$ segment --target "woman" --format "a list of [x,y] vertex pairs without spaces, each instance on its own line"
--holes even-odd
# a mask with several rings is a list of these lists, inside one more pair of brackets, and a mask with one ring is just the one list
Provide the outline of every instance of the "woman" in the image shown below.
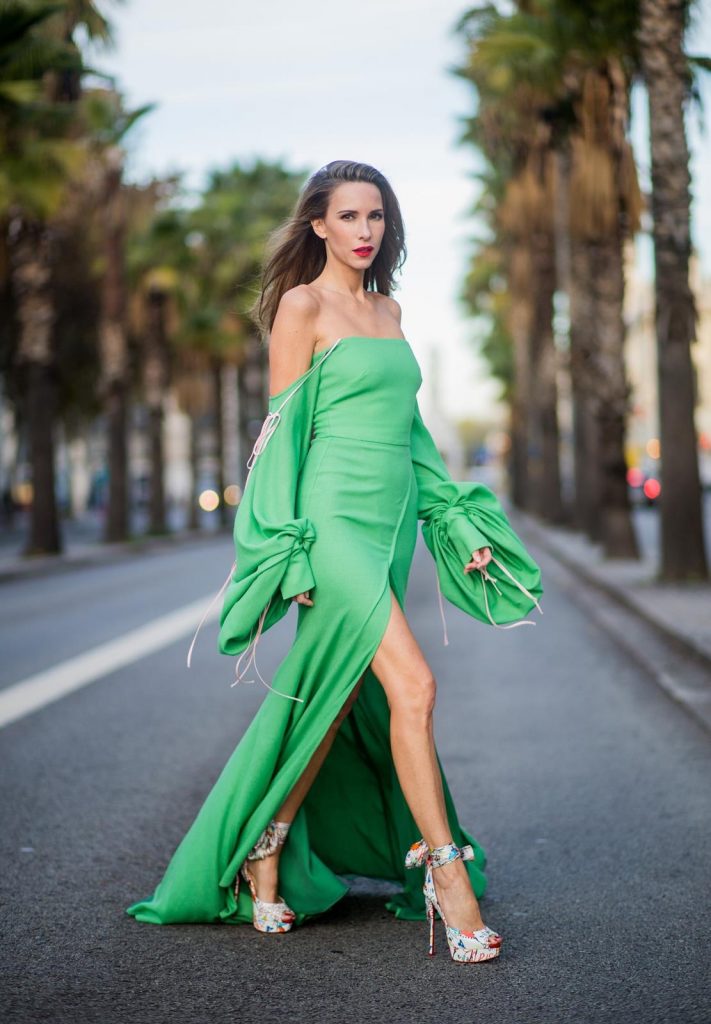
[[502,938],[483,922],[477,900],[486,888],[484,849],[461,827],[436,752],[431,725],[436,681],[402,613],[419,518],[445,596],[483,622],[512,625],[539,603],[540,572],[513,531],[494,493],[479,483],[452,481],[420,414],[416,394],[422,382],[418,363],[400,327],[400,306],[389,294],[406,250],[398,201],[384,175],[366,164],[336,160],[315,173],[304,186],[293,216],[274,236],[254,317],[270,338],[270,409],[248,464],[249,474],[233,526],[236,553],[220,619],[219,650],[238,655],[238,682],[254,659],[259,636],[298,603],[296,640],[277,671],[263,703],[175,853],[153,897],[127,909],[139,920],[157,923],[196,921],[252,922],[258,930],[281,933],[330,907],[347,892],[344,874],[395,880],[404,888],[385,905],[399,918],[429,919],[432,954],[435,910],[443,918],[452,959],[473,963],[498,957]]

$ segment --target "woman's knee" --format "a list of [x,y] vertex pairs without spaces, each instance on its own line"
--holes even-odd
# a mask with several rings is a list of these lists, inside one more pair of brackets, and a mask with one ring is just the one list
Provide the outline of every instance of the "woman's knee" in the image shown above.
[[437,684],[434,676],[428,668],[409,676],[391,697],[391,711],[407,716],[412,719],[422,722],[427,723],[431,717],[435,706]]

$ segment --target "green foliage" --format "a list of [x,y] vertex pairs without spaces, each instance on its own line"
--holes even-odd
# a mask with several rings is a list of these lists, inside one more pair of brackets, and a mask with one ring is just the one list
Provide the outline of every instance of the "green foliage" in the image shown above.
[[513,355],[513,342],[506,323],[509,306],[509,296],[505,270],[500,249],[491,245],[481,244],[473,259],[460,296],[474,317],[474,336],[477,340],[476,347],[486,360],[492,375],[503,383],[502,396],[507,401],[511,396],[514,378]]
[[[292,172],[278,164],[256,159],[249,167],[236,163],[224,169],[213,169],[208,175],[204,189],[196,195],[188,193],[176,177],[162,193],[156,181],[145,189],[143,203],[134,188],[134,209],[128,243],[128,277],[135,295],[150,283],[170,293],[173,313],[172,342],[179,348],[198,351],[217,357],[234,358],[252,328],[245,313],[258,287],[265,242],[273,230],[292,212],[305,172]],[[140,333],[140,314],[133,328]]]
[[291,212],[306,174],[287,170],[280,164],[257,159],[249,167],[236,163],[224,170],[212,170],[198,204],[185,215],[194,269],[189,301],[193,312],[187,324],[189,336],[205,338],[205,325],[211,324],[213,344],[220,348],[229,349],[240,342],[251,329],[245,314],[258,287],[265,242],[270,234]]
[[[460,143],[474,146],[487,162],[478,178],[483,186],[472,212],[481,218],[487,229],[483,239],[475,243],[472,267],[463,291],[463,300],[474,315],[491,324],[486,349],[493,373],[505,380],[508,370],[506,358],[501,358],[507,342],[505,295],[509,287],[511,230],[523,233],[527,191],[534,202],[531,184],[541,170],[546,148],[563,147],[579,127],[587,73],[594,69],[603,72],[614,58],[628,82],[638,73],[637,35],[638,0],[528,0],[503,7],[488,3],[463,12],[454,29],[465,44],[466,56],[462,64],[449,70],[472,84],[476,112],[464,120]],[[491,276],[491,251],[497,253],[498,267]],[[630,208],[634,207],[634,189],[630,183]],[[509,187],[516,183],[516,196]]]
[[123,95],[115,89],[93,89],[85,92],[82,98],[82,108],[85,128],[93,146],[100,148],[121,145],[132,127],[143,117],[157,108],[155,103],[146,104],[133,110],[126,109]]
[[0,9],[0,218],[11,209],[22,211],[31,218],[45,219],[56,213],[62,201],[69,178],[81,165],[83,153],[73,138],[76,112],[72,104],[53,102],[46,96],[46,76],[51,73],[80,73],[83,67],[79,53],[64,41],[45,34],[46,25],[64,6],[60,4],[36,4],[13,2]]

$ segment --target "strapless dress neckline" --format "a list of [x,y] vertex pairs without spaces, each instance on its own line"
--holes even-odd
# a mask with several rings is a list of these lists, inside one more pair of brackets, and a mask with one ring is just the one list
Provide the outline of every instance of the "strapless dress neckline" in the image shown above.
[[311,360],[312,363],[319,356],[323,355],[331,350],[337,343],[349,340],[369,341],[401,341],[409,344],[406,338],[393,338],[370,336],[345,336],[338,339],[327,348],[322,349],[314,353]]

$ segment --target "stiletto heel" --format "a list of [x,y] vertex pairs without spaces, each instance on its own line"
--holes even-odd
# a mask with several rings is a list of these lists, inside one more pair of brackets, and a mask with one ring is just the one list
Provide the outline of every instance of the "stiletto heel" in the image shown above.
[[435,941],[434,937],[435,933],[435,913],[434,906],[426,896],[426,903],[427,915],[429,926],[429,946],[428,955],[432,958],[435,954]]
[[429,955],[434,956],[434,938],[435,910],[439,915],[445,926],[447,941],[452,959],[458,962],[479,962],[493,959],[499,956],[503,938],[487,926],[472,932],[467,932],[448,925],[437,898],[432,872],[434,868],[441,867],[459,858],[466,860],[474,859],[472,845],[466,845],[461,848],[452,843],[430,849],[423,838],[411,846],[406,856],[405,863],[406,868],[425,867],[425,878],[423,888],[426,905],[429,928]]
[[296,915],[292,909],[281,898],[273,903],[261,900],[257,895],[255,883],[247,868],[247,862],[266,858],[274,853],[285,842],[291,823],[272,820],[266,827],[237,873],[234,890],[236,898],[239,892],[240,876],[248,883],[253,903],[253,924],[256,930],[266,933],[284,933],[290,930]]

